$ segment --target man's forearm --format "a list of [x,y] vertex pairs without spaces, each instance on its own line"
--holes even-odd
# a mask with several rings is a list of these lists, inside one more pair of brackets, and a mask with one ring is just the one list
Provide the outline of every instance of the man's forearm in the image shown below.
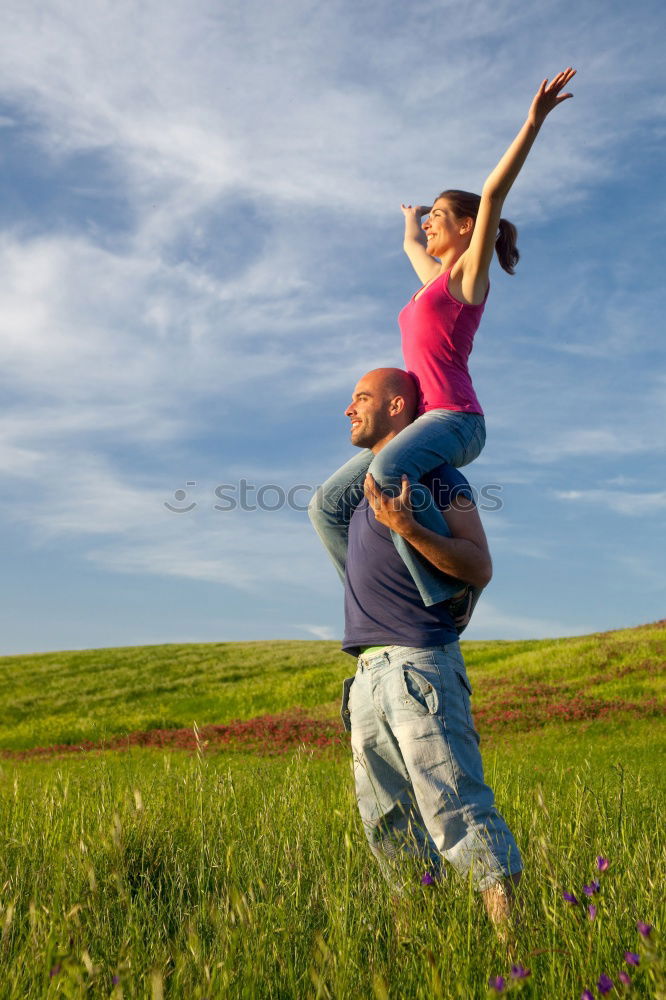
[[424,527],[413,520],[409,526],[399,532],[405,539],[411,545],[438,570],[466,582],[482,588],[488,584],[492,575],[492,565],[489,557],[479,546],[467,539],[443,536]]
[[411,507],[409,482],[404,475],[399,497],[391,497],[380,490],[371,474],[367,474],[364,484],[365,496],[378,522],[399,534],[438,570],[463,581],[482,588],[488,584],[492,575],[492,565],[485,536],[475,505],[469,499],[463,504],[462,498],[457,498],[443,513],[452,537],[441,535],[422,526],[415,519]]

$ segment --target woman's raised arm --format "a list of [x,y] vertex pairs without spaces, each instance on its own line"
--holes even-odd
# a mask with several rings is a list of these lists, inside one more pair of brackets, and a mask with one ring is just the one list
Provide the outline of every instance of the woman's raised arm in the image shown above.
[[460,259],[463,295],[468,302],[477,303],[482,302],[487,289],[489,270],[494,250],[504,200],[522,167],[546,117],[553,109],[573,95],[569,93],[561,93],[577,71],[570,67],[560,73],[550,82],[543,80],[531,104],[526,121],[510,146],[488,177],[483,187],[479,209],[469,247]]
[[425,285],[441,271],[440,264],[427,253],[426,246],[426,238],[421,226],[421,219],[431,211],[431,206],[414,206],[402,204],[401,208],[405,218],[405,230],[403,248],[420,280]]

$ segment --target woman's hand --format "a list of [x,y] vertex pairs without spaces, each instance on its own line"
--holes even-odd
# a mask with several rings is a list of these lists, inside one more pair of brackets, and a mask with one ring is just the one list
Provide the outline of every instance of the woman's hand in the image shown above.
[[401,209],[406,218],[412,218],[419,222],[423,216],[429,214],[431,210],[431,206],[416,205],[416,206],[401,204]]
[[572,97],[572,93],[559,93],[569,82],[577,71],[569,67],[561,72],[549,83],[547,79],[543,80],[529,110],[528,121],[539,129],[547,115],[559,104]]
[[569,67],[550,81],[543,80],[533,100],[526,120],[516,137],[489,176],[483,186],[480,205],[470,243],[462,258],[462,290],[463,300],[478,305],[487,291],[489,267],[493,256],[504,201],[526,159],[544,120],[555,107],[574,95],[561,92],[575,74],[575,70]]
[[434,278],[441,270],[439,263],[426,252],[427,240],[421,224],[422,217],[430,213],[431,206],[401,204],[401,208],[404,216],[405,227],[404,231],[403,248],[423,285]]

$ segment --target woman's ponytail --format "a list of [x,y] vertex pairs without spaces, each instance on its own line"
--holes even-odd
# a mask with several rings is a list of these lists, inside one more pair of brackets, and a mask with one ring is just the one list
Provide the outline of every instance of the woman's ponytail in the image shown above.
[[506,219],[502,218],[499,223],[499,233],[495,243],[495,247],[500,265],[506,272],[513,275],[520,256],[517,246],[517,230],[515,226]]
[[[499,233],[495,243],[495,247],[501,267],[509,274],[514,274],[520,256],[517,246],[517,228],[506,219],[500,219],[499,226]],[[480,195],[456,189],[449,189],[440,193],[435,200],[443,199],[448,201],[457,219],[471,218],[476,222],[478,212],[480,204]]]

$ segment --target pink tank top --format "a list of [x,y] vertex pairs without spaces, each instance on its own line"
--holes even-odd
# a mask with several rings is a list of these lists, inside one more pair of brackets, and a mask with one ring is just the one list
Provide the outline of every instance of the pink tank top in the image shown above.
[[420,391],[420,413],[437,408],[482,414],[482,410],[473,388],[467,362],[472,349],[473,339],[480,322],[489,292],[480,305],[469,305],[456,300],[448,290],[450,268],[408,302],[399,315],[398,320],[401,332],[403,356],[407,370],[416,378]]

